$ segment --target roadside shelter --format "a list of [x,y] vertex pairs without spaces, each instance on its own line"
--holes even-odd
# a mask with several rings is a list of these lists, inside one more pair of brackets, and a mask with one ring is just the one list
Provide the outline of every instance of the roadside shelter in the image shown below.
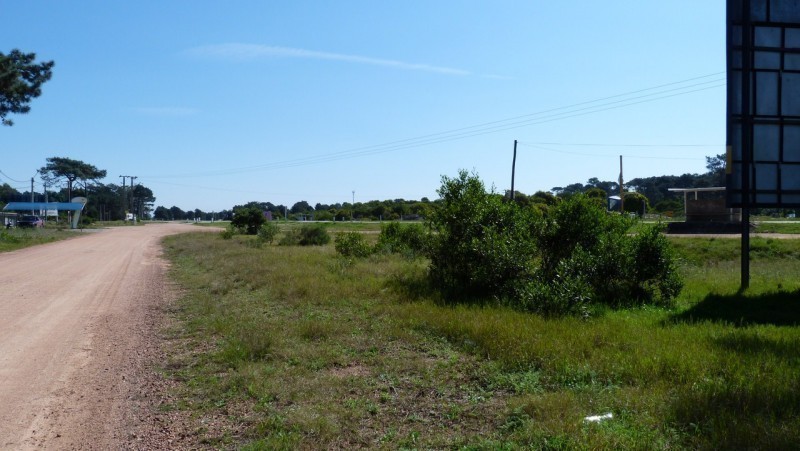
[[80,218],[80,214],[86,205],[87,199],[83,197],[72,198],[72,202],[9,202],[3,209],[3,211],[23,211],[32,212],[45,212],[53,210],[58,211],[66,211],[71,213],[70,228],[74,229],[78,228]]

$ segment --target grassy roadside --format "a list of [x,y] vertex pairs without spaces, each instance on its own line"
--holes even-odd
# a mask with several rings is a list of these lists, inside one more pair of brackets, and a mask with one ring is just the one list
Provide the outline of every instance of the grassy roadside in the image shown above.
[[761,222],[756,224],[755,231],[759,233],[776,233],[795,234],[800,233],[800,221],[791,220],[793,221],[777,222]]
[[[692,238],[676,240],[687,284],[676,309],[644,309],[604,313],[588,320],[573,318],[549,319],[493,307],[442,307],[425,291],[425,263],[394,256],[376,256],[352,262],[336,256],[331,246],[310,248],[267,246],[256,248],[246,236],[224,241],[215,234],[193,234],[168,238],[166,245],[176,279],[186,291],[180,309],[181,326],[170,333],[181,347],[167,367],[167,375],[183,382],[178,404],[164,408],[187,410],[197,418],[198,436],[207,446],[253,449],[298,448],[464,448],[468,449],[563,448],[671,448],[700,449],[742,447],[787,448],[800,441],[800,309],[796,308],[800,291],[800,242],[753,238],[752,289],[738,296],[738,253],[735,240]],[[598,423],[585,423],[584,416],[612,413],[613,419]]]
[[171,375],[185,381],[185,405],[172,408],[190,408],[199,417],[223,417],[219,429],[200,431],[204,441],[213,446],[239,447],[245,444],[254,449],[294,448],[411,447],[441,447],[478,442],[497,427],[501,394],[487,393],[488,366],[472,356],[460,352],[443,339],[411,329],[397,313],[404,300],[388,286],[394,274],[421,272],[421,265],[392,257],[379,257],[363,262],[348,262],[335,256],[331,246],[310,248],[284,247],[253,248],[243,236],[228,240],[194,234],[174,237],[167,241],[167,250],[175,262],[175,274],[183,287],[190,287],[181,312],[185,326],[177,335],[189,339],[191,351],[176,358]]
[[67,230],[62,230],[55,228],[46,227],[44,228],[20,228],[4,229],[0,230],[0,252],[7,252],[38,245],[70,238],[76,236]]

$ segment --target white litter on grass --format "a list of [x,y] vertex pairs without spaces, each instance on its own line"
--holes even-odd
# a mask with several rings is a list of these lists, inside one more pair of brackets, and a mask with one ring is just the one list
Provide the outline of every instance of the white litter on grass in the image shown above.
[[585,417],[584,420],[586,422],[600,422],[608,419],[612,419],[613,418],[613,414],[609,412],[605,414]]

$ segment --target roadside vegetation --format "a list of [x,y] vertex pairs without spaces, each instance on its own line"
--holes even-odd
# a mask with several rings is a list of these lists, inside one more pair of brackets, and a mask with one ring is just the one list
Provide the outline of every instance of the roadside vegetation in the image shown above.
[[0,252],[6,252],[74,237],[75,235],[61,229],[53,227],[44,227],[42,228],[13,228],[0,230]]
[[[173,358],[164,367],[165,376],[180,382],[174,403],[162,407],[184,411],[195,419],[197,441],[210,447],[254,449],[333,448],[564,449],[649,449],[790,448],[800,441],[800,309],[796,308],[800,291],[800,241],[752,238],[751,289],[740,295],[738,240],[699,238],[669,239],[675,273],[684,283],[669,303],[594,303],[590,315],[541,315],[488,296],[489,302],[450,302],[430,274],[430,254],[415,249],[435,247],[423,227],[386,223],[379,234],[341,228],[341,224],[320,228],[333,237],[330,243],[305,246],[281,241],[310,226],[303,224],[280,230],[270,239],[257,235],[194,234],[171,237],[165,242],[175,276],[184,294],[174,310],[179,321],[168,333]],[[599,422],[586,421],[590,416],[606,416]]]
[[[168,376],[184,382],[178,403],[164,409],[186,409],[198,419],[197,438],[210,446],[246,447],[251,449],[356,447],[415,448],[689,448],[749,447],[784,448],[800,441],[800,361],[797,298],[800,293],[800,242],[753,238],[752,287],[745,295],[737,295],[739,273],[736,240],[699,238],[673,239],[686,286],[672,308],[652,307],[600,311],[588,319],[572,316],[548,318],[499,306],[443,305],[427,283],[426,260],[399,254],[375,253],[357,260],[338,255],[334,246],[251,246],[256,237],[238,235],[227,241],[213,233],[171,237],[167,243],[177,279],[186,291],[178,310],[182,325],[171,331],[176,354],[165,370]],[[584,417],[609,413],[614,417],[596,424],[584,422]],[[371,245],[377,244],[377,235],[366,235]]]

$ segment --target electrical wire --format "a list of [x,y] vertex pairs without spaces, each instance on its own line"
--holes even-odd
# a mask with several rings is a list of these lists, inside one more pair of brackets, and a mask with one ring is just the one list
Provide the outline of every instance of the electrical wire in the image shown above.
[[[577,152],[558,150],[553,149],[538,145],[518,141],[518,145],[529,147],[550,152],[565,154],[584,156],[605,158],[618,156],[617,155],[593,153]],[[627,155],[621,155],[626,158],[639,159],[672,160],[681,160],[698,161],[703,160],[706,158],[690,157],[661,157],[649,156]]]
[[2,175],[9,180],[14,182],[17,183],[25,183],[28,181],[18,180],[14,179],[9,176],[3,172],[1,171],[0,170],[0,175]]
[[[186,174],[154,175],[145,176],[151,179],[230,175],[239,173],[290,168],[354,158],[407,149],[462,139],[586,115],[698,92],[725,86],[725,78],[716,77],[724,72],[720,72],[688,79],[565,106],[500,120],[385,143],[318,155],[258,165]],[[717,78],[695,83],[689,83],[713,77]],[[647,94],[637,95],[649,91],[654,91]]]
[[724,144],[620,144],[598,143],[571,143],[549,142],[536,142],[524,143],[518,140],[518,144],[530,145],[533,146],[537,145],[560,146],[592,147],[679,147],[704,147],[708,148],[715,147],[724,147]]

